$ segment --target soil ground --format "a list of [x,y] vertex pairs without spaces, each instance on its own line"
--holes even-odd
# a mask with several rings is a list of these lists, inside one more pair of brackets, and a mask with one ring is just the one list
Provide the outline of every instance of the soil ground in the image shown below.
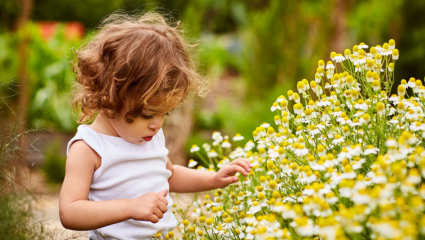
[[35,220],[43,222],[43,225],[46,236],[46,239],[70,240],[71,239],[83,240],[89,239],[88,232],[82,231],[75,231],[69,230],[64,228],[61,223],[59,217],[59,199],[60,185],[55,185],[47,184],[43,174],[37,170],[31,170],[30,173],[30,178],[28,181],[28,188],[33,192],[35,199],[33,209]]

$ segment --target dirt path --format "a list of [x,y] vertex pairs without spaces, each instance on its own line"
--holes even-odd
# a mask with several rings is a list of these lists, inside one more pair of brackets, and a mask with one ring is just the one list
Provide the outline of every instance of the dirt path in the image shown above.
[[43,225],[49,238],[57,240],[74,239],[83,240],[89,239],[88,232],[82,231],[73,231],[65,229],[62,225],[59,218],[59,193],[55,193],[53,194],[45,194],[37,196],[37,202],[34,211],[36,219],[39,219],[43,221]]

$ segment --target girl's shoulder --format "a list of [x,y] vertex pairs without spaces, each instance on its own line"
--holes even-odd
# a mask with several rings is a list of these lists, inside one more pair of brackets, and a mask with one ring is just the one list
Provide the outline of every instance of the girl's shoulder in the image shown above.
[[70,147],[69,152],[67,158],[67,162],[71,161],[74,162],[76,161],[81,162],[79,161],[83,162],[86,167],[87,165],[91,167],[92,165],[94,171],[100,167],[101,163],[101,158],[98,153],[91,148],[83,139],[74,141]]
[[68,142],[67,151],[67,161],[77,161],[73,158],[84,159],[85,163],[93,164],[94,170],[100,167],[101,163],[101,149],[100,145],[97,140],[95,132],[87,125],[80,125],[75,136]]
[[91,127],[90,129],[90,125],[80,125],[77,130],[76,134],[68,143],[67,149],[67,153],[69,153],[70,148],[73,143],[77,141],[82,140],[92,149],[99,155],[101,156],[101,146],[98,140],[97,134]]

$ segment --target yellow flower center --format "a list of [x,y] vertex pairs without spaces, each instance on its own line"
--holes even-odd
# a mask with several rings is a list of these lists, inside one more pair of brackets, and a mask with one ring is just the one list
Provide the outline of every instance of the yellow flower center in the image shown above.
[[398,56],[399,54],[399,50],[398,49],[394,49],[392,52],[392,53],[394,56]]
[[351,55],[351,53],[350,49],[345,49],[344,54],[345,55]]
[[378,102],[377,105],[377,110],[379,111],[383,111],[385,109],[385,105],[381,102]]

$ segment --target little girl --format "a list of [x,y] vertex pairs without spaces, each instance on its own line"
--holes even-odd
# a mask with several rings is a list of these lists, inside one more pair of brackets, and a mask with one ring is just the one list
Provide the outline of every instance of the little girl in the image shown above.
[[89,230],[90,239],[151,239],[152,235],[161,232],[164,236],[176,227],[177,222],[171,211],[172,201],[168,192],[194,192],[222,188],[237,181],[236,171],[246,176],[252,167],[246,159],[237,159],[215,173],[194,170],[172,164],[168,156],[162,127],[165,117],[189,95],[201,95],[206,85],[199,76],[189,52],[189,45],[185,43],[178,28],[169,26],[161,15],[150,13],[136,19],[125,16],[113,15],[106,19],[99,33],[87,44],[79,50],[75,70],[78,82],[72,105],[78,111],[80,123],[93,121],[91,125],[80,125],[76,134],[69,142],[65,177],[60,195],[60,219],[65,228],[76,230]]

